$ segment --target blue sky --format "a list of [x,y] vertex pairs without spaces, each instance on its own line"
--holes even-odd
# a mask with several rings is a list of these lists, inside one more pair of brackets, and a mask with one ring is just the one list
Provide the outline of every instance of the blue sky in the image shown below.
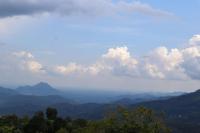
[[[1,85],[9,85],[32,84],[41,80],[48,82],[57,86],[68,86],[98,88],[123,88],[123,85],[130,90],[145,90],[149,87],[147,91],[152,90],[167,91],[178,90],[184,86],[187,91],[197,89],[199,77],[195,75],[199,72],[198,68],[199,62],[199,35],[200,29],[199,25],[200,19],[200,0],[194,0],[190,1],[174,0],[173,2],[156,0],[143,0],[139,1],[131,0],[101,0],[74,0],[58,0],[57,2],[50,0],[35,1],[27,0],[6,1],[0,0],[1,8],[6,10],[0,14],[0,47],[1,57],[0,61],[1,65],[0,71],[4,71],[5,78],[0,78]],[[12,70],[5,71],[6,64],[14,64]],[[162,87],[170,82],[172,84],[170,88]],[[95,70],[95,76],[90,74],[90,69]],[[90,79],[94,80],[94,85],[89,83]],[[136,87],[132,87],[135,82],[139,83]],[[186,65],[189,61],[194,67]],[[115,85],[117,81],[123,82],[119,85]],[[147,86],[143,86],[143,82],[148,82]],[[111,81],[108,84],[105,80],[105,78]],[[144,57],[148,57],[148,61],[144,61]],[[34,58],[27,57],[30,53]],[[186,58],[189,52],[191,58]],[[171,50],[177,48],[178,52]],[[17,71],[15,75],[10,72]],[[189,69],[196,70],[194,73]],[[160,67],[167,68],[161,70]],[[194,41],[195,39],[195,44],[191,45]],[[106,85],[102,86],[101,85],[106,83]],[[34,69],[40,69],[41,71]],[[138,68],[145,67],[142,69]],[[177,75],[172,74],[177,73]]]

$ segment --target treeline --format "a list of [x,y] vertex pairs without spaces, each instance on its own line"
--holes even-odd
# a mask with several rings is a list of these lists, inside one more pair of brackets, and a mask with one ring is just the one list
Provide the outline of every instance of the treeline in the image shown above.
[[151,110],[146,108],[141,107],[136,109],[129,110],[124,108],[119,107],[116,111],[108,114],[104,119],[96,121],[92,121],[83,119],[72,119],[68,117],[64,118],[58,117],[57,109],[51,108],[47,108],[45,113],[41,111],[35,113],[35,114],[32,118],[26,117],[20,118],[15,115],[6,115],[0,117],[0,133],[169,133],[170,131],[166,126],[163,119],[162,115],[158,115]]

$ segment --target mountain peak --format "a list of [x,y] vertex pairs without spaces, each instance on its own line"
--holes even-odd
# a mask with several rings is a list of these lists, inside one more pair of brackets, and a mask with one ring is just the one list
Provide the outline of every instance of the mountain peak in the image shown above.
[[43,82],[41,82],[33,86],[26,86],[17,88],[18,92],[22,93],[20,94],[31,95],[37,95],[41,96],[50,95],[56,95],[60,93],[59,91],[52,87],[47,83]]
[[200,93],[200,89],[199,89],[194,92],[199,93]]
[[37,84],[33,86],[35,87],[39,87],[52,88],[48,83],[44,82],[40,82]]

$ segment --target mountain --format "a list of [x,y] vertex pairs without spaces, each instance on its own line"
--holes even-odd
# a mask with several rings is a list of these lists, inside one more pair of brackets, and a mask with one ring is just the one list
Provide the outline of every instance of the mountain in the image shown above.
[[155,110],[160,112],[164,112],[166,116],[166,119],[171,127],[172,127],[174,133],[186,133],[190,132],[195,133],[199,133],[200,131],[200,90],[197,90],[197,91],[179,96],[175,97],[165,100],[158,100],[140,103],[138,104],[132,105],[132,107],[143,106],[154,109]]
[[59,115],[63,117],[80,118],[91,120],[95,120],[104,118],[105,115],[116,107],[116,105],[108,104],[89,103],[83,104],[76,104],[62,103],[58,103],[50,106],[53,107],[57,109],[59,113]]
[[20,116],[27,115],[33,115],[33,113],[39,110],[42,110],[51,105],[59,103],[74,103],[73,101],[62,97],[63,96],[55,95],[55,94],[59,92],[48,85],[49,84],[44,83],[40,83],[36,85],[31,87],[32,86],[28,86],[16,89],[17,90],[6,88],[0,87],[0,115],[7,114],[16,114]]
[[[44,110],[48,106],[57,108],[60,115],[64,117],[69,116],[73,118],[98,119],[103,118],[106,113],[110,111],[115,109],[119,105],[124,105],[133,108],[140,106],[144,106],[150,108],[151,108],[157,112],[164,112],[166,117],[166,121],[171,128],[173,129],[173,133],[186,133],[190,132],[195,133],[200,133],[200,90],[190,93],[185,93],[179,96],[174,96],[178,94],[177,93],[172,96],[164,95],[166,97],[155,97],[151,95],[143,95],[142,97],[137,95],[132,95],[128,96],[118,97],[116,98],[121,98],[114,102],[110,102],[109,104],[101,103],[87,103],[81,104],[73,103],[69,100],[54,94],[61,94],[60,92],[50,86],[46,83],[40,83],[34,86],[28,86],[20,87],[15,90],[0,87],[0,115],[5,114],[12,114],[14,113],[21,116],[26,115],[33,115],[33,113],[39,110]],[[145,102],[143,100],[151,100]]]
[[[200,111],[200,90],[197,90],[197,91],[190,93],[179,96],[174,97],[169,99],[163,100],[157,100],[146,102],[140,103],[135,105],[141,105],[145,106],[150,107],[156,110],[160,110],[170,114],[173,114],[174,116],[178,116],[182,115],[183,117],[187,114],[193,113],[199,111]],[[200,112],[199,113],[200,115]],[[200,119],[199,120],[200,122]]]
[[6,114],[15,114],[20,116],[29,115],[33,115],[36,111],[45,109],[47,107],[53,104],[62,103],[66,103],[70,102],[66,99],[60,96],[53,95],[45,96],[39,96],[21,95],[12,95],[5,98],[4,99],[1,103],[0,106],[0,113],[1,115]]
[[18,92],[12,89],[4,88],[5,87],[0,87],[0,98],[3,96],[13,95],[18,94]]
[[18,93],[17,91],[11,89],[0,87],[0,105],[4,103],[7,99],[9,97],[15,95],[19,94]]
[[41,82],[33,86],[25,86],[19,87],[16,89],[20,94],[29,95],[42,96],[55,95],[59,95],[62,93],[58,90],[57,90],[49,85],[48,83]]
[[125,95],[121,95],[117,97],[113,98],[117,100],[115,100],[112,102],[110,103],[121,105],[129,105],[143,102],[157,100],[162,100],[171,98],[177,96],[179,96],[186,93],[180,92],[176,92],[166,93],[162,93],[156,92],[158,93],[153,92],[155,93],[140,93]]

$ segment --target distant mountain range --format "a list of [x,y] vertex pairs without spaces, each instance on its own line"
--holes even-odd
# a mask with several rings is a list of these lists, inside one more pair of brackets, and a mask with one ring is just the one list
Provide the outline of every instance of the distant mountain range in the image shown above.
[[52,87],[45,83],[40,83],[34,86],[28,86],[20,87],[16,89],[11,89],[0,87],[0,115],[5,114],[12,114],[14,113],[21,116],[26,115],[31,115],[35,112],[49,106],[50,105],[58,103],[73,103],[73,101],[58,95],[60,92]]
[[[149,93],[116,96],[118,94],[112,95],[106,92],[100,92],[102,93],[94,92],[87,93],[85,92],[79,92],[75,93],[75,92],[64,91],[58,90],[50,86],[48,83],[41,82],[37,84],[32,86],[26,85],[28,86],[22,86],[15,89],[0,88],[0,114],[6,114],[15,113],[19,115],[32,115],[35,111],[44,109],[49,106],[53,106],[59,109],[61,115],[66,116],[81,117],[91,119],[91,118],[96,119],[102,117],[103,113],[99,113],[100,115],[93,116],[89,115],[100,111],[105,112],[106,108],[108,108],[119,105],[129,105],[145,101],[168,98],[168,94],[162,96],[154,94],[147,94]],[[78,101],[89,101],[89,103],[83,103]],[[79,96],[80,100],[77,100]],[[92,100],[96,98],[97,100]],[[74,99],[71,98],[74,97]]]
[[[200,90],[190,93],[172,93],[164,95],[147,94],[125,95],[111,98],[110,102],[104,103],[86,103],[82,104],[66,98],[66,93],[59,90],[55,89],[46,83],[42,83],[36,84],[38,85],[20,87],[16,89],[12,89],[0,87],[0,115],[7,114],[16,114],[20,116],[27,115],[33,115],[33,113],[39,110],[44,110],[49,106],[57,108],[60,115],[64,117],[69,116],[73,118],[97,119],[101,119],[108,112],[115,109],[119,105],[126,106],[130,108],[134,108],[139,106],[143,106],[154,109],[158,112],[164,112],[166,116],[166,120],[173,129],[173,133],[187,133],[192,131],[192,133],[200,133]],[[181,96],[175,96],[179,94]]]

